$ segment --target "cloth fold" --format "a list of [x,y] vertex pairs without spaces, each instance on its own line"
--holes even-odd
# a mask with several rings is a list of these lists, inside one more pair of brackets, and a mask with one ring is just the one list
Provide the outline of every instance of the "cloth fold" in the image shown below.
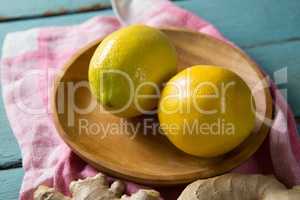
[[[1,63],[1,78],[5,108],[12,129],[21,149],[25,173],[20,194],[20,200],[31,200],[35,188],[42,183],[54,187],[65,194],[69,194],[68,185],[72,180],[94,175],[97,171],[75,155],[64,142],[60,139],[52,121],[49,104],[49,96],[52,86],[54,76],[58,74],[61,68],[76,51],[92,41],[108,34],[123,26],[134,23],[143,23],[154,27],[171,26],[182,27],[208,34],[224,41],[226,40],[215,27],[206,21],[166,0],[144,0],[141,4],[141,0],[113,0],[112,4],[117,17],[95,17],[79,25],[72,26],[37,28],[25,31],[10,33],[6,36],[3,47]],[[265,141],[261,148],[245,163],[232,171],[247,173],[256,173],[273,174],[287,185],[300,184],[300,143],[297,133],[296,124],[291,111],[286,102],[274,85],[270,84],[276,110],[269,137]],[[180,187],[156,188],[161,191],[163,197],[169,200],[176,199],[182,188]],[[143,186],[127,182],[127,193],[133,192]]]

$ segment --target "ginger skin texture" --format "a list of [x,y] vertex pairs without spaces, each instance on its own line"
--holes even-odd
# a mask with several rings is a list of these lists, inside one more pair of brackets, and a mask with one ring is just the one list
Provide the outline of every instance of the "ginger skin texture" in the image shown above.
[[296,185],[293,189],[288,189],[282,184],[273,177],[272,176],[254,175],[230,174],[226,174],[224,175],[212,178],[195,181],[186,187],[178,199],[179,200],[300,200],[300,187]]
[[153,190],[140,190],[130,196],[122,195],[124,191],[125,187],[123,183],[118,180],[114,182],[109,186],[105,176],[102,174],[98,174],[94,177],[89,177],[83,180],[73,181],[70,185],[70,190],[72,194],[72,198],[64,196],[64,195],[56,191],[52,188],[45,186],[41,186],[35,191],[34,196],[34,200],[160,200],[160,195],[157,191]]
[[[254,175],[246,175],[229,173],[221,176],[196,181],[186,187],[177,200],[300,200],[300,186],[296,186],[292,189],[288,189],[273,177],[272,176]],[[74,181],[69,185],[73,198],[67,197],[51,188],[44,186],[40,186],[36,191],[34,195],[34,200],[159,200],[160,196],[158,192],[154,190],[140,190],[130,196],[123,195],[125,185],[120,181],[115,181],[109,186],[105,176],[103,174],[99,174],[94,177],[90,177],[83,180]]]

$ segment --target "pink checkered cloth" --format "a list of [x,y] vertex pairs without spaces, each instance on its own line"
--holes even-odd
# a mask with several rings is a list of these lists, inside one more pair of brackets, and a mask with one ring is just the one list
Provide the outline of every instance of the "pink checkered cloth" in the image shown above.
[[[181,8],[166,0],[144,0],[141,4],[141,0],[117,0],[113,2],[116,17],[95,17],[82,24],[73,26],[39,28],[7,34],[4,42],[1,68],[3,95],[6,112],[14,134],[17,139],[22,152],[25,174],[20,194],[20,200],[31,200],[36,187],[43,183],[54,187],[65,194],[69,194],[68,185],[72,180],[94,175],[98,172],[76,156],[60,138],[54,126],[48,104],[49,93],[53,78],[72,55],[79,49],[87,44],[112,32],[124,25],[135,23],[144,23],[155,27],[166,26],[172,26],[183,27],[208,34],[220,39],[225,40],[214,26],[199,17]],[[269,136],[257,153],[241,166],[233,171],[245,173],[252,173],[275,174],[277,178],[289,186],[300,183],[300,144],[293,114],[277,89],[272,85],[271,91],[273,95],[274,105],[276,109],[275,118]],[[170,200],[176,199],[182,188],[176,187],[162,189],[157,188],[165,199]],[[127,192],[130,193],[142,187],[133,183],[127,183]]]

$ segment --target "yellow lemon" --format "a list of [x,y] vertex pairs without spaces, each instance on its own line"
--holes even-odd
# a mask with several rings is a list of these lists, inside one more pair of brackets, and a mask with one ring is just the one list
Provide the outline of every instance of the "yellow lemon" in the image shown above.
[[229,152],[243,142],[251,132],[255,124],[255,106],[252,101],[252,95],[250,90],[244,81],[236,74],[224,68],[215,66],[198,65],[186,69],[175,76],[168,82],[163,90],[159,105],[159,110],[158,115],[161,128],[168,138],[176,147],[189,154],[202,157],[215,157]]
[[176,72],[176,53],[175,49],[165,34],[158,30],[144,25],[133,25],[114,32],[103,40],[96,50],[90,62],[89,71],[89,81],[92,93],[96,96],[98,101],[108,110],[116,115],[124,117],[133,117],[150,111],[157,106],[159,95],[159,86],[173,76]]

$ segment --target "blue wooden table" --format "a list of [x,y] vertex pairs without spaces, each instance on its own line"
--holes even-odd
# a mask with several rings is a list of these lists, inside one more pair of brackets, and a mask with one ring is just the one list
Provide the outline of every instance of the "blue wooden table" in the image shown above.
[[[253,0],[249,1],[231,0],[177,0],[176,4],[193,12],[201,16],[216,25],[226,37],[234,42],[247,52],[253,59],[257,61],[268,74],[277,82],[279,87],[283,89],[288,89],[287,99],[293,110],[298,120],[300,116],[300,18],[300,0],[294,0],[285,1],[279,0]],[[77,24],[97,15],[113,15],[112,11],[110,7],[109,0],[41,0],[37,1],[33,0],[24,0],[16,1],[2,0],[0,10],[0,47],[2,45],[5,34],[12,32],[40,26]],[[17,198],[23,175],[23,171],[21,167],[21,155],[16,141],[12,133],[4,110],[2,98],[1,97],[0,102],[0,194],[0,200],[12,200]],[[287,71],[287,81],[283,82],[277,79],[277,71],[286,67]]]

